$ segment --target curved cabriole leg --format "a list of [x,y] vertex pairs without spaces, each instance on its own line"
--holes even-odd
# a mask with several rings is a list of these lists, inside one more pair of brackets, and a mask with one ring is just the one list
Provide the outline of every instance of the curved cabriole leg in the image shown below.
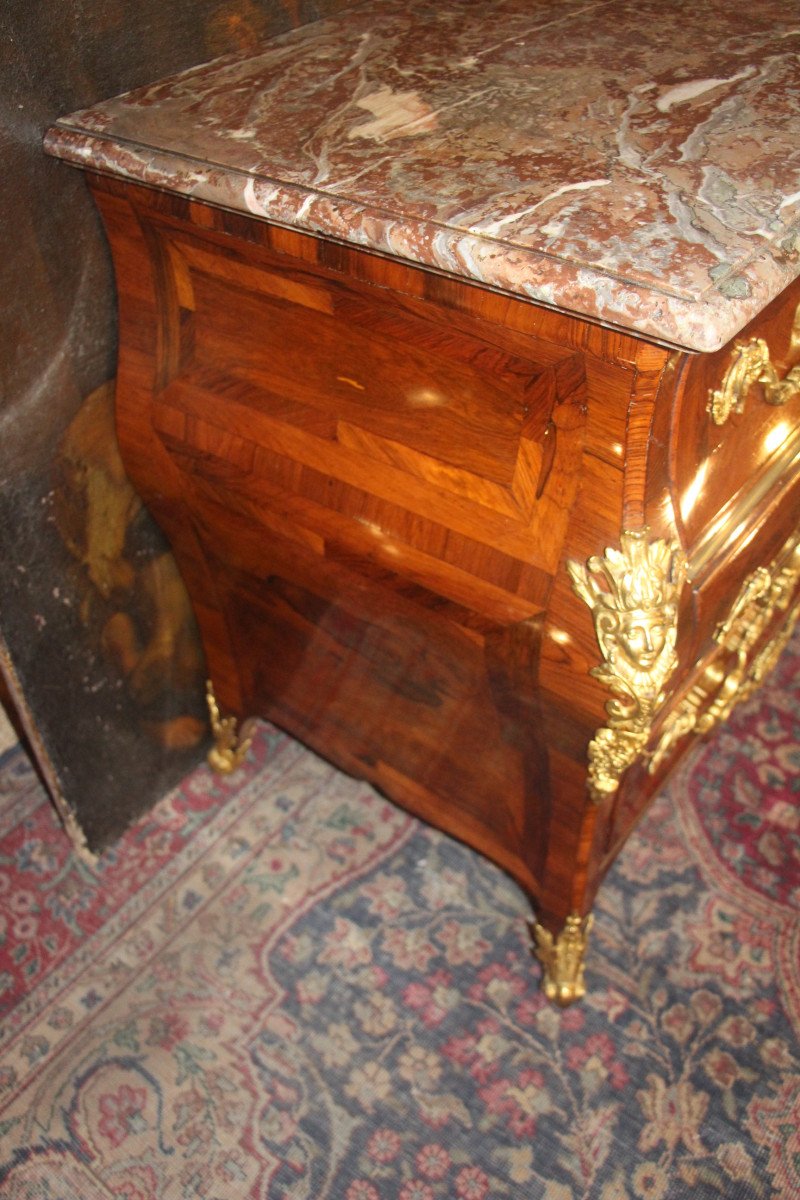
[[534,941],[533,952],[543,967],[543,989],[547,998],[564,1008],[585,996],[584,969],[584,958],[592,921],[591,913],[583,918],[576,914],[568,917],[561,933],[556,936],[535,920],[531,925]]
[[207,756],[207,760],[212,769],[223,774],[229,774],[241,765],[252,744],[252,737],[248,732],[249,722],[244,723],[241,732],[237,731],[237,719],[232,716],[222,718],[217,703],[212,682],[208,680],[206,686],[206,698],[214,744]]

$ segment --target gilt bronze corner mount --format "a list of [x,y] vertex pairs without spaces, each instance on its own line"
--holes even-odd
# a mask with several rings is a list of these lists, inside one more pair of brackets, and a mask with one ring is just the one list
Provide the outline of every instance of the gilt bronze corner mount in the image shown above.
[[567,565],[575,593],[591,608],[598,642],[604,661],[589,672],[615,694],[606,704],[607,724],[599,729],[589,745],[588,785],[592,798],[599,803],[617,791],[624,772],[644,750],[668,680],[677,665],[677,633],[678,603],[686,572],[685,558],[677,543],[649,537],[649,529],[621,532],[620,549],[607,548],[603,556],[592,556],[585,565],[570,560]]
[[584,917],[574,914],[568,917],[561,932],[555,936],[539,922],[533,922],[534,952],[543,969],[543,989],[547,998],[561,1007],[566,1007],[585,996],[584,961],[592,919],[591,914]]
[[214,744],[208,753],[207,759],[212,769],[223,774],[229,774],[238,768],[244,760],[252,743],[252,736],[249,731],[249,721],[243,724],[241,731],[237,730],[237,720],[234,716],[221,717],[212,682],[208,680],[206,686],[206,698]]

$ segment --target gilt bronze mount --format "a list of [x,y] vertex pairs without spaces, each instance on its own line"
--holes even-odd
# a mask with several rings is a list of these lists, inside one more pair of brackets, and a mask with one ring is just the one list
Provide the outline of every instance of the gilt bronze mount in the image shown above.
[[664,688],[677,663],[676,643],[679,593],[685,577],[685,559],[677,543],[649,539],[649,529],[622,532],[621,549],[607,548],[603,556],[592,556],[585,565],[572,561],[567,564],[574,591],[592,610],[597,640],[605,661],[589,671],[615,694],[606,704],[608,723],[599,729],[589,745],[588,787],[593,799],[599,803],[617,791],[624,772],[643,751],[649,739],[653,721],[664,696]]
[[543,969],[543,989],[547,999],[562,1007],[566,1007],[585,996],[584,961],[592,919],[591,914],[584,917],[574,914],[568,917],[560,934],[555,936],[539,922],[533,922],[534,952]]
[[[709,395],[708,410],[715,425],[724,425],[732,412],[742,412],[748,392],[757,383],[762,386],[765,401],[772,406],[782,406],[800,390],[800,364],[796,365],[781,379],[772,361],[769,348],[764,338],[752,338],[748,341],[735,343],[728,368],[719,389],[712,390]],[[794,350],[800,340],[800,305],[794,317],[790,349]]]
[[[714,636],[716,648],[700,677],[664,724],[659,740],[650,760],[649,771],[654,772],[682,739],[692,733],[701,735],[709,732],[728,717],[735,706],[748,698],[761,683],[777,661],[800,615],[800,597],[796,594],[800,580],[800,531],[788,539],[775,559],[767,566],[758,567],[745,579],[725,621],[720,624]],[[777,625],[763,645],[759,646],[772,625]]]
[[206,686],[206,698],[214,744],[208,753],[207,758],[209,765],[216,771],[223,774],[229,774],[238,768],[244,760],[252,743],[252,737],[249,731],[250,722],[245,722],[240,732],[237,728],[237,720],[234,716],[221,717],[212,682],[208,680]]

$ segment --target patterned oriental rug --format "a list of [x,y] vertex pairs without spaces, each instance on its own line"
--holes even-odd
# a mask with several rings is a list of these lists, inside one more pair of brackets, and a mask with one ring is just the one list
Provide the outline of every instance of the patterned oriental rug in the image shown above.
[[529,952],[524,898],[499,871],[465,848],[418,823],[264,724],[246,767],[227,782],[199,768],[93,867],[74,857],[23,754],[15,748],[0,758],[0,1044],[0,1196],[8,1200],[590,1200],[800,1197],[800,635],[767,685],[677,776],[626,847],[600,894],[588,964],[588,999],[563,1012],[544,1003]]

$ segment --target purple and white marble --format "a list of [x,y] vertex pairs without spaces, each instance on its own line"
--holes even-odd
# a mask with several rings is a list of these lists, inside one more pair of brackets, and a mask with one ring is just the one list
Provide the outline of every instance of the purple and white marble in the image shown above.
[[764,0],[748,5],[712,0],[435,0],[387,1],[314,23],[264,44],[261,53],[226,57],[64,118],[47,133],[46,150],[69,161],[412,261],[674,345],[707,352],[722,346],[800,273],[800,4],[795,0]]

